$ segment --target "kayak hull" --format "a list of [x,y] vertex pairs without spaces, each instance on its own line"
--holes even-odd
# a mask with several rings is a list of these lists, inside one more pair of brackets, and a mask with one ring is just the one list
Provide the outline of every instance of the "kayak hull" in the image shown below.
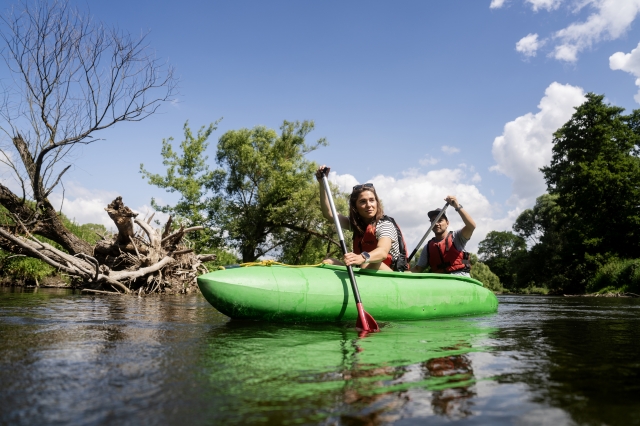
[[[357,320],[357,310],[346,268],[331,265],[304,267],[266,266],[243,267],[216,271],[197,277],[198,285],[206,300],[220,312],[234,319],[247,319],[280,322],[308,322],[353,321]],[[454,316],[486,314],[496,312],[498,304],[497,297],[478,281],[471,278],[439,274],[416,274],[360,270],[356,268],[354,272],[364,307],[377,321],[408,320],[419,320]]]

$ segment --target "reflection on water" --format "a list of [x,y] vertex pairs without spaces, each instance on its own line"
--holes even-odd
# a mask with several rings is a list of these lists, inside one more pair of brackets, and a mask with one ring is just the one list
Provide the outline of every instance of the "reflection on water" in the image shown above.
[[[343,420],[366,420],[370,422],[387,422],[402,417],[402,411],[415,399],[431,401],[431,413],[452,418],[461,418],[471,414],[467,401],[476,394],[473,389],[476,381],[469,354],[487,350],[482,345],[493,329],[476,318],[384,324],[382,332],[360,339],[354,329],[346,326],[324,325],[297,325],[289,326],[232,322],[211,332],[206,355],[202,360],[214,383],[223,385],[218,397],[232,396],[230,410],[245,415],[253,421],[263,419],[282,423],[291,410],[309,411],[308,419]],[[271,408],[256,412],[255,406]]]
[[499,312],[491,316],[383,324],[382,332],[359,338],[350,324],[286,325],[231,321],[211,308],[200,295],[141,298],[113,296],[90,297],[65,290],[27,291],[0,289],[0,420],[0,424],[322,424],[354,425],[443,423],[514,424],[640,424],[640,367],[638,363],[640,308],[639,300],[535,297],[502,297]]

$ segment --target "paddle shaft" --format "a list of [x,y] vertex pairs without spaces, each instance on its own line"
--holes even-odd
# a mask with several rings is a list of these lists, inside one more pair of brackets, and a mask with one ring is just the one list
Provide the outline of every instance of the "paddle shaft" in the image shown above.
[[420,241],[417,246],[412,252],[408,258],[407,263],[408,264],[409,264],[411,260],[415,255],[429,234],[433,229],[444,213],[449,205],[448,201],[441,210],[437,217],[432,221],[431,225]]
[[[326,175],[323,175],[323,185],[328,198],[335,226],[338,234],[341,250],[344,256],[347,252],[347,248],[344,240],[344,236],[342,231],[338,214],[333,201],[332,195]],[[362,304],[355,277],[353,273],[352,266],[346,266],[354,295],[356,304]],[[366,320],[364,317],[360,320],[366,325]]]

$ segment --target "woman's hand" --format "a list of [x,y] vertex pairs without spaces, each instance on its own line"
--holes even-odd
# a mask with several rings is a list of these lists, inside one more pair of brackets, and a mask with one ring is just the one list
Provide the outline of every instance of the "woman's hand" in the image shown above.
[[363,264],[365,261],[364,257],[360,254],[356,254],[352,252],[350,252],[345,254],[343,259],[346,266],[357,266]]
[[330,169],[330,167],[323,165],[317,168],[316,173],[315,173],[317,181],[321,182],[323,178],[323,176],[327,176],[328,177]]

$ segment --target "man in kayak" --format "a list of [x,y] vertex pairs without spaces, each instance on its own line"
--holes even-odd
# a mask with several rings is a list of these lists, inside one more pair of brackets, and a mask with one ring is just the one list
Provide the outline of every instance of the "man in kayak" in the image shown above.
[[[423,272],[429,265],[432,273],[444,273],[454,275],[470,276],[471,263],[469,253],[465,251],[465,247],[475,229],[476,225],[474,221],[454,196],[449,195],[445,199],[459,214],[464,223],[464,228],[452,232],[448,230],[449,222],[447,217],[443,214],[433,228],[435,236],[425,245],[415,266],[411,268],[411,272]],[[428,217],[432,221],[436,218],[442,209],[439,208],[428,212]]]
[[[401,232],[394,219],[385,215],[374,187],[370,182],[354,186],[349,201],[349,218],[339,214],[340,225],[344,229],[349,229],[353,231],[353,251],[345,254],[342,261],[330,258],[324,260],[323,263],[338,265],[345,265],[358,266],[362,268],[405,272],[408,268],[406,246]],[[323,165],[316,170],[316,177],[320,184],[320,191],[321,207],[323,215],[326,219],[333,221],[333,218],[329,202],[322,180],[323,175],[328,176],[330,168]]]

